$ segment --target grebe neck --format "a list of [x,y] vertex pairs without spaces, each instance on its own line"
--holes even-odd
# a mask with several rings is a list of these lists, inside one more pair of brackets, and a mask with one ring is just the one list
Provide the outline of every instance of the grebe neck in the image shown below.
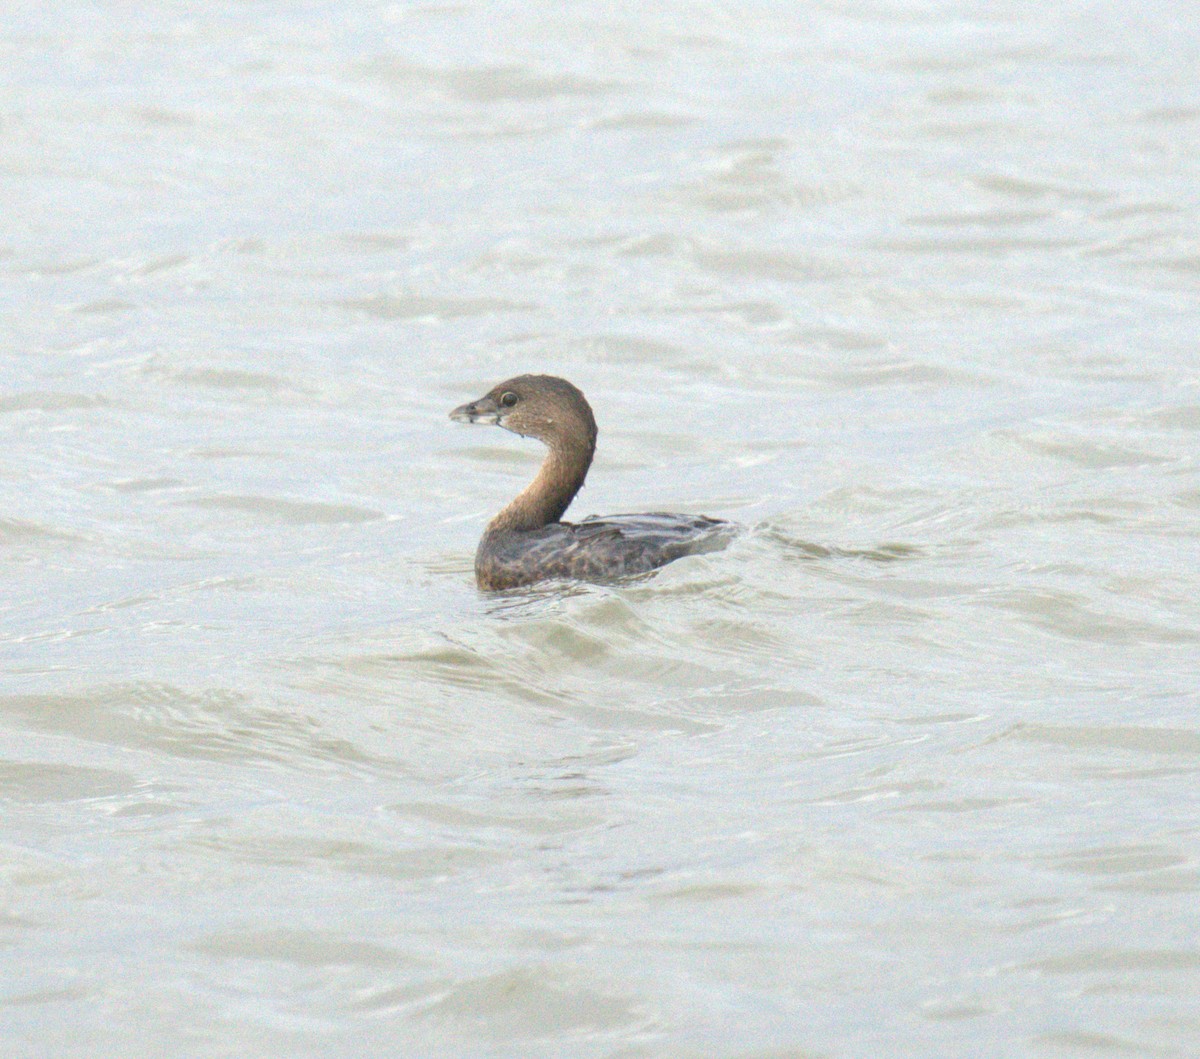
[[559,444],[552,446],[533,481],[490,522],[486,530],[487,534],[505,531],[530,531],[560,521],[585,479],[593,457],[595,444],[594,439],[585,439],[573,444]]

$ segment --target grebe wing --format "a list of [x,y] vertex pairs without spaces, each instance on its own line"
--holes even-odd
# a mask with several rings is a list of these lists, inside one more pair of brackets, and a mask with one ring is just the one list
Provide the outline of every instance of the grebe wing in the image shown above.
[[683,556],[717,550],[724,547],[737,531],[733,523],[704,516],[669,513],[638,513],[588,517],[570,528],[573,541],[569,550],[593,565],[597,572],[610,571],[609,576],[620,577],[649,571]]
[[553,523],[535,530],[496,535],[489,543],[487,561],[497,580],[512,586],[545,579],[578,580],[597,582],[615,580],[647,572],[685,555],[716,550],[725,546],[736,531],[735,524],[701,516],[654,513],[587,518],[579,523]]
[[606,516],[589,516],[575,526],[576,534],[582,538],[603,534],[614,533],[624,539],[635,541],[655,540],[662,541],[680,541],[691,540],[709,533],[732,533],[735,529],[734,524],[727,521],[699,515],[657,512],[631,514],[621,514]]

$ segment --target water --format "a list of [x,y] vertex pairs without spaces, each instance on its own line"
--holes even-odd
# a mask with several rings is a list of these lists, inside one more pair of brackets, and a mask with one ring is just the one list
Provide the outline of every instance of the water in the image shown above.
[[[0,327],[0,865],[0,1051],[13,1056],[1194,1056],[1200,1033],[1200,724],[1199,106],[1197,21],[1180,5],[887,3],[602,5],[182,4],[159,3],[16,6],[0,29]],[[601,422],[601,453],[575,514],[670,508],[734,518],[748,528],[734,546],[628,585],[478,594],[470,561],[483,522],[533,474],[538,448],[501,432],[453,426],[445,415],[507,374],[559,372],[586,390]]]

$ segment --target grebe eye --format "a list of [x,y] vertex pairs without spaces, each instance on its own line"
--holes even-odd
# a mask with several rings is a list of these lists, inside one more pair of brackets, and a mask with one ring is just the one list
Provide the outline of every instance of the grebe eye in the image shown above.
[[518,399],[517,395],[510,391],[504,393],[500,399],[501,406],[505,408],[511,408],[517,403]]

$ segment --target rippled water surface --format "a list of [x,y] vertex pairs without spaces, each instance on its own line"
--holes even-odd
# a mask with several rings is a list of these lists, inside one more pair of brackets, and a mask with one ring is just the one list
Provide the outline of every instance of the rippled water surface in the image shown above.
[[[0,894],[0,1052],[7,1056],[476,1056],[521,1057],[1195,1056],[1200,1030],[1200,23],[1186,4],[901,2],[600,4],[156,3],[15,5],[0,25]],[[601,422],[600,454],[575,514],[669,508],[733,518],[747,528],[732,547],[628,584],[479,594],[470,567],[481,526],[537,468],[535,443],[446,420],[449,409],[521,370],[561,373],[586,390]]]

